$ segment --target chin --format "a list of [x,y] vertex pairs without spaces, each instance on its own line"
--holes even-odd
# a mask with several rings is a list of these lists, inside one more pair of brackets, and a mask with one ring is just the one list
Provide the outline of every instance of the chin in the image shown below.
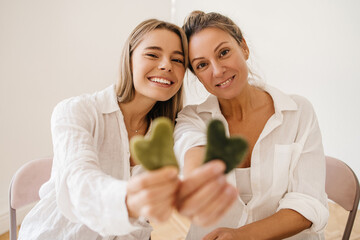
[[242,89],[238,89],[240,88],[236,89],[231,89],[230,91],[219,93],[216,95],[218,98],[226,99],[228,100],[236,98],[241,94]]
[[171,98],[159,98],[155,99],[156,101],[163,102],[167,101]]
[[147,96],[150,98],[151,98],[156,101],[160,101],[163,102],[168,100],[173,96],[163,96],[160,94],[155,94],[151,96]]
[[156,93],[154,94],[153,95],[154,98],[153,99],[157,101],[167,101],[176,95],[176,93],[172,94],[157,93],[156,95]]

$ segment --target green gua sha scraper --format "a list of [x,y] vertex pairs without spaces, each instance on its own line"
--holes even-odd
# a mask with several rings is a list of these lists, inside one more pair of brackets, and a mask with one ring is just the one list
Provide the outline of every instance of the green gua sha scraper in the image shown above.
[[173,149],[174,142],[173,137],[173,126],[171,122],[168,118],[164,117],[160,117],[153,120],[153,125],[151,131],[149,135],[145,137],[141,136],[134,136],[130,141],[130,151],[136,162],[142,164],[146,169],[150,170],[154,170],[169,165],[178,167],[177,161]]
[[207,138],[206,153],[204,163],[208,162],[212,160],[219,159],[223,161],[226,165],[225,173],[229,172],[238,165],[243,159],[248,149],[248,145],[247,141],[240,137],[232,137],[228,138],[225,134],[225,129],[223,123],[219,120],[211,120],[208,126],[207,133]]

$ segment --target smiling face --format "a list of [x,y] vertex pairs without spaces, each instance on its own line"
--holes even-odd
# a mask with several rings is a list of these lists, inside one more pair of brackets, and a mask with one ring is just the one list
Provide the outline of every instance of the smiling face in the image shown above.
[[235,39],[225,31],[217,28],[210,27],[204,29],[197,33],[191,36],[189,43],[189,58],[195,74],[209,92],[221,99],[231,99],[237,97],[248,83],[248,75],[249,71],[246,62],[248,58],[249,54],[248,48],[244,39],[240,46]]
[[145,35],[132,54],[131,61],[133,80],[135,91],[135,97],[144,96],[155,101],[166,101],[176,94],[182,84],[185,71],[184,62],[184,57],[180,37],[175,33],[166,29],[155,29]]

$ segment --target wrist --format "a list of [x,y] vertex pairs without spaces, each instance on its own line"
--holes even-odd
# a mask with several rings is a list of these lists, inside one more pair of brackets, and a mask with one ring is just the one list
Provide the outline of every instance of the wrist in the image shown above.
[[135,219],[139,218],[139,215],[134,211],[132,209],[128,201],[128,197],[127,195],[125,199],[126,209],[127,207],[128,217],[131,218],[135,218]]
[[265,239],[260,237],[257,233],[257,231],[253,231],[253,224],[247,224],[249,225],[245,225],[237,229],[236,230],[236,239],[249,240],[256,240]]

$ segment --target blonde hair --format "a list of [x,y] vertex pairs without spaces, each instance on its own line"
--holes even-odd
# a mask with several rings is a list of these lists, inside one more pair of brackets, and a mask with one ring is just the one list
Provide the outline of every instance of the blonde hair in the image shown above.
[[[154,19],[150,19],[142,22],[134,29],[126,41],[124,45],[120,61],[120,76],[116,86],[116,92],[118,96],[118,101],[123,103],[130,102],[135,97],[135,88],[134,88],[131,65],[131,59],[133,51],[138,45],[146,34],[156,29],[166,29],[178,35],[181,41],[182,49],[184,56],[184,67],[187,68],[188,64],[188,45],[185,33],[181,28],[171,23]],[[182,109],[183,101],[183,86],[181,86],[178,92],[173,97],[166,101],[158,101],[150,111],[148,114],[148,121],[157,118],[155,117],[164,116],[170,118],[174,123],[177,113]]]

